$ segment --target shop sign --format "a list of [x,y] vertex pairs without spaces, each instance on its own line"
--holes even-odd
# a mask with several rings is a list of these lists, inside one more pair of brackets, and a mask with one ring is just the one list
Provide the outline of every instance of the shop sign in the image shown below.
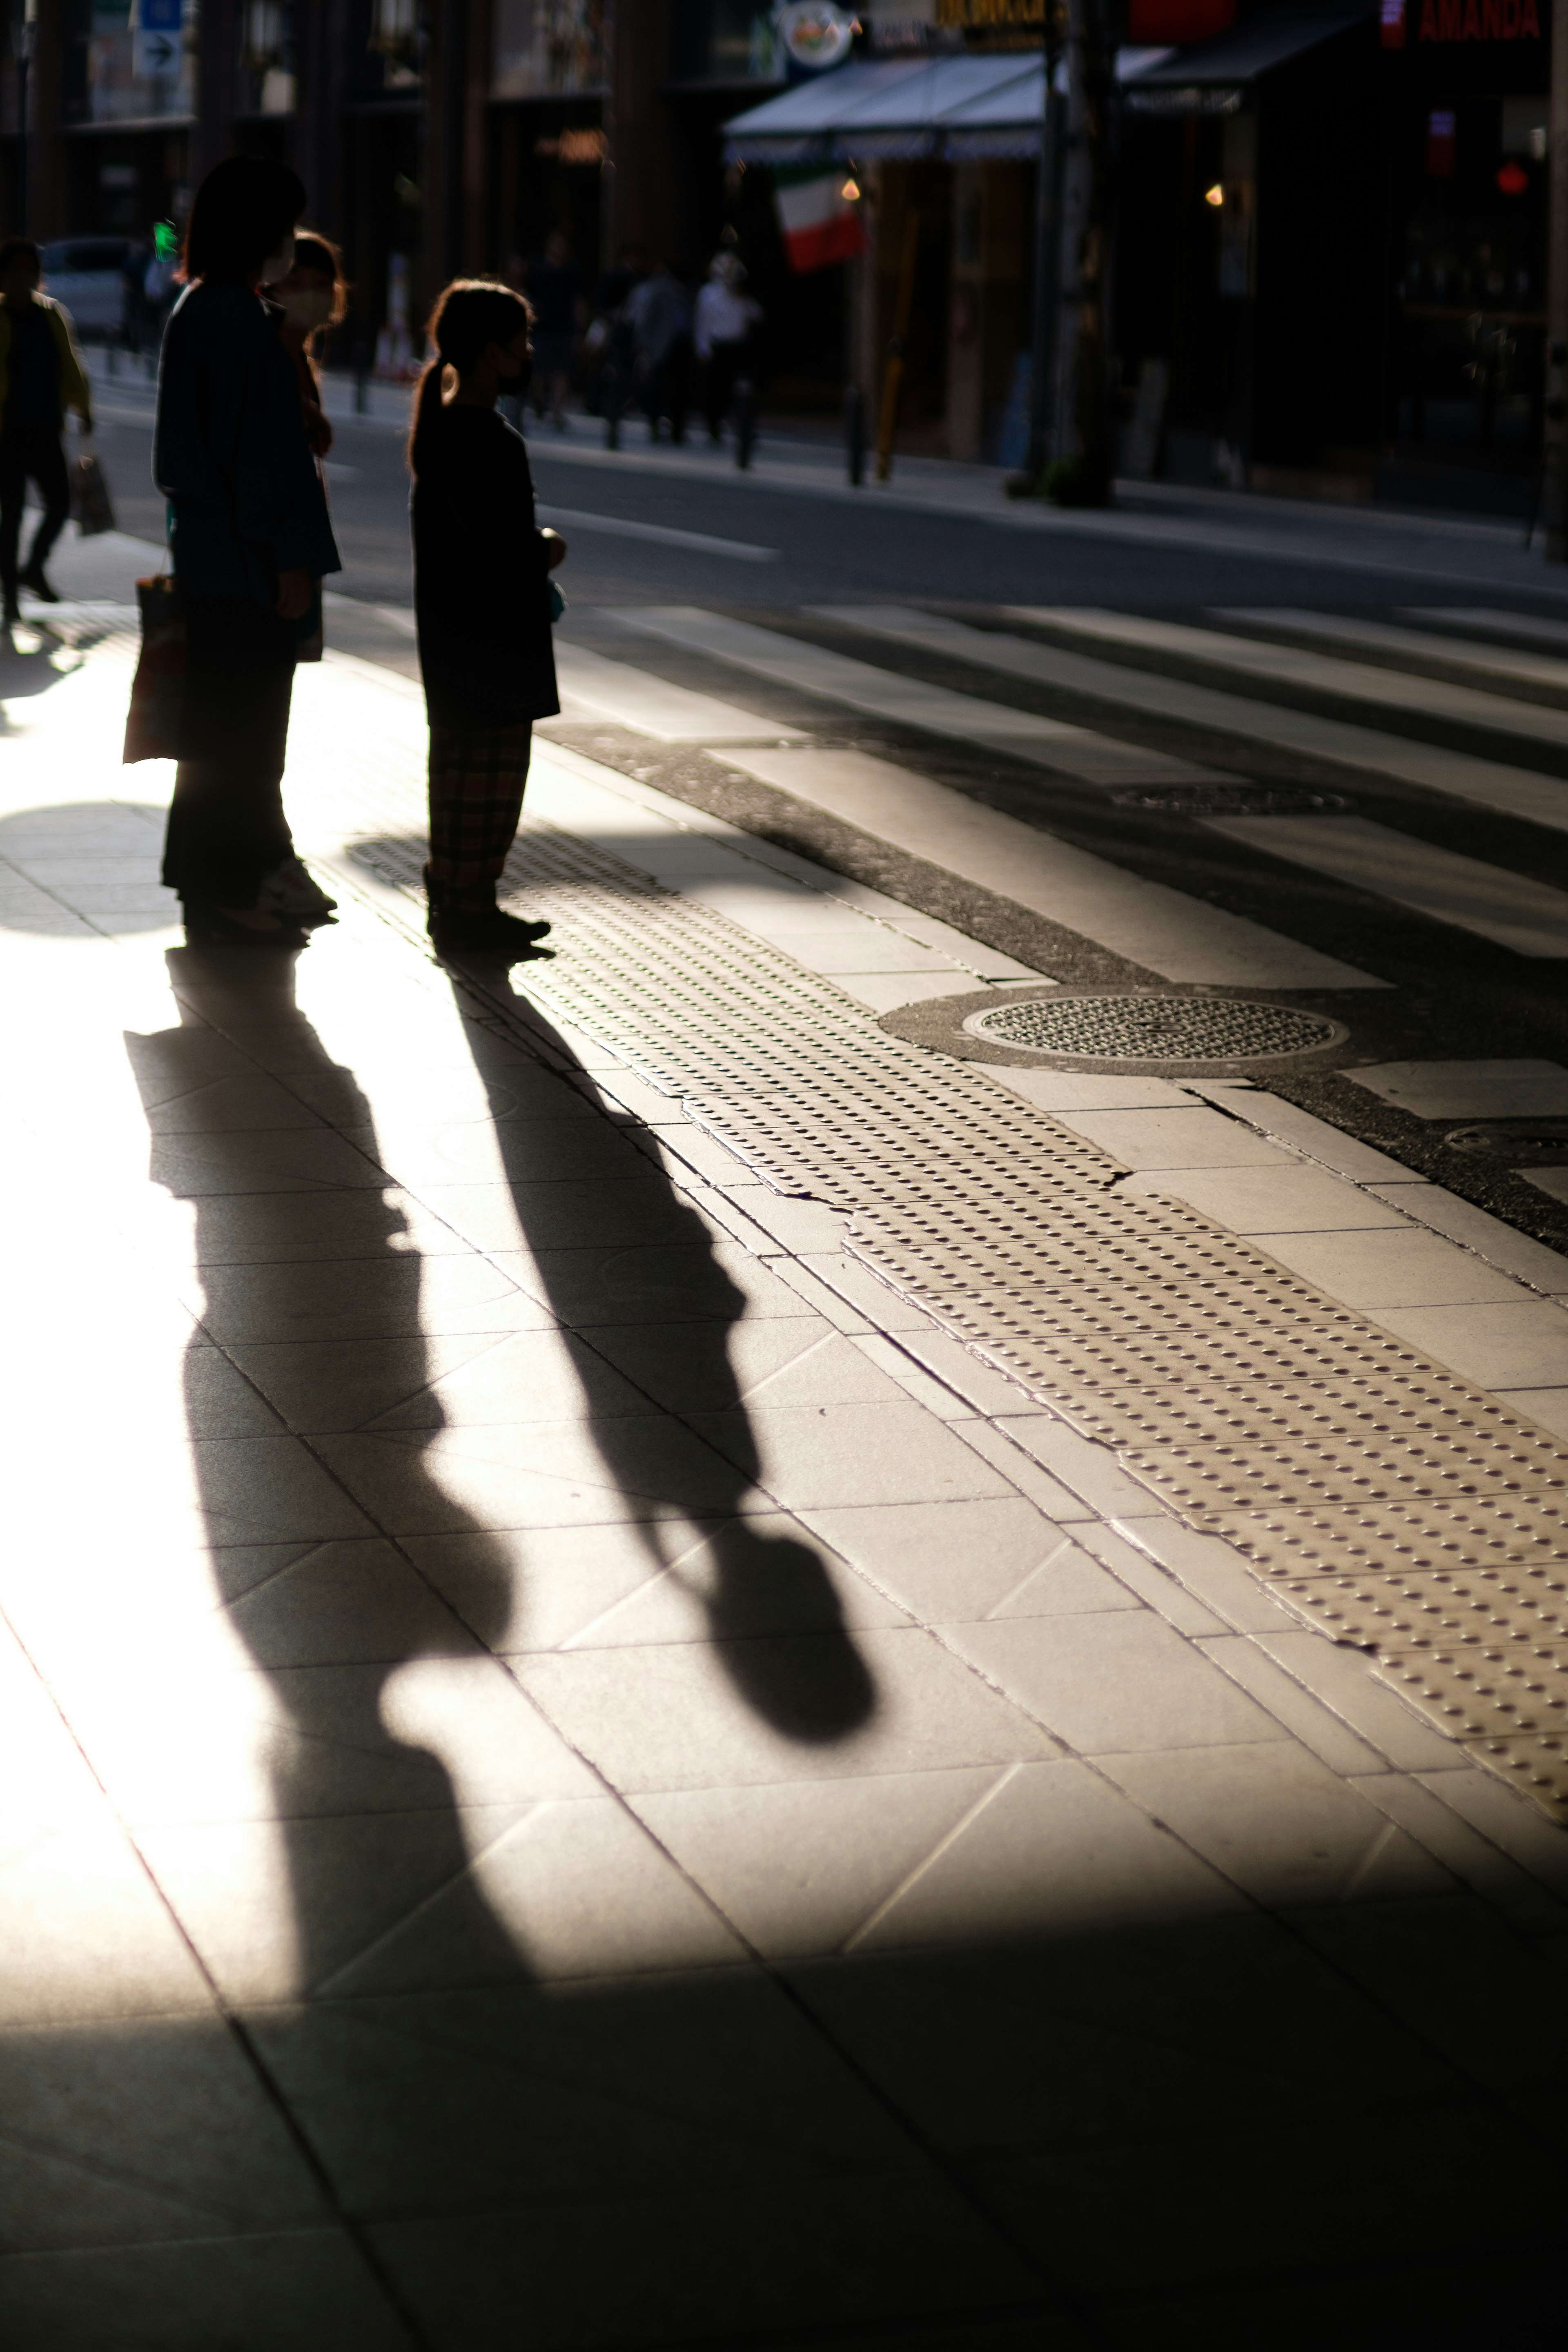
[[1047,20],[1048,0],[937,0],[936,22],[941,28],[952,30],[1005,29],[1043,26]]
[[1382,0],[1380,14],[1380,45],[1386,49],[1404,49],[1410,38],[1411,19],[1414,16],[1415,43],[1442,44],[1539,41],[1542,37],[1537,0]]
[[774,21],[789,63],[814,74],[837,66],[849,56],[858,25],[854,16],[826,0],[788,0]]

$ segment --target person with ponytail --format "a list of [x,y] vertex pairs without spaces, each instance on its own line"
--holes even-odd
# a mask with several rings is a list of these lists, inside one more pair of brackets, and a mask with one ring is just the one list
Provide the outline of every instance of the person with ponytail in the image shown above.
[[464,279],[447,285],[426,329],[435,353],[418,382],[408,447],[418,643],[430,730],[428,929],[438,953],[465,950],[517,961],[550,927],[508,916],[497,905],[497,887],[521,817],[534,720],[560,712],[552,646],[551,571],[567,553],[564,541],[536,525],[531,476],[523,439],[495,410],[499,393],[523,393],[530,374],[531,310],[521,294],[492,280]]

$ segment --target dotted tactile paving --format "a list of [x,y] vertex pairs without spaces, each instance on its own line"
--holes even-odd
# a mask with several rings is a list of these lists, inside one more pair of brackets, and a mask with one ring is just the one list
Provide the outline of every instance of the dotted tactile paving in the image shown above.
[[[598,1039],[725,1140],[780,1191],[818,1199],[849,1217],[848,1246],[893,1286],[1076,1428],[1110,1444],[1154,1497],[1235,1545],[1294,1611],[1334,1638],[1374,1650],[1392,1685],[1481,1762],[1568,1822],[1568,1448],[1178,1202],[1125,1194],[1113,1160],[1054,1121],[886,1031],[837,989],[700,903],[679,898],[594,845],[530,819],[508,868],[509,905],[552,921],[554,961],[520,970],[518,980],[548,1017]],[[384,878],[418,891],[421,852],[412,844],[376,842],[357,853]]]

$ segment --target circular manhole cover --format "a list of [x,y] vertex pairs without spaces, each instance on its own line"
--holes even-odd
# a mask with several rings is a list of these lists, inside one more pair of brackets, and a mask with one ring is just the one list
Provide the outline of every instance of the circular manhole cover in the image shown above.
[[1496,1158],[1516,1167],[1568,1165],[1568,1118],[1545,1118],[1500,1121],[1464,1127],[1448,1133],[1445,1139],[1449,1147],[1467,1153]]
[[1301,787],[1268,786],[1241,781],[1236,783],[1195,783],[1187,785],[1135,787],[1115,791],[1108,796],[1117,804],[1168,814],[1198,817],[1221,815],[1331,814],[1353,808],[1354,801],[1343,794]]
[[1215,998],[1163,996],[1152,993],[1082,996],[1052,993],[1050,997],[1016,999],[971,1015],[963,1027],[977,1037],[1014,1048],[1075,1062],[1206,1065],[1276,1059],[1323,1050],[1345,1036],[1342,1025],[1325,1016],[1288,1006]]

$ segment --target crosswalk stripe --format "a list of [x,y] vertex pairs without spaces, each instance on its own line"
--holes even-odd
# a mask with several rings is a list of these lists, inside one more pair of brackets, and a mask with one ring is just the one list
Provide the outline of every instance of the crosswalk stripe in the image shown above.
[[1215,772],[1075,726],[906,677],[764,628],[737,622],[700,607],[618,607],[612,615],[624,625],[859,711],[972,744],[981,744],[1057,772],[1099,784],[1157,783],[1213,779]]
[[1568,895],[1531,879],[1447,851],[1364,818],[1343,816],[1217,818],[1204,821],[1207,829],[1391,899],[1433,919],[1482,936],[1527,958],[1568,959]]
[[1217,618],[1248,623],[1348,646],[1409,654],[1498,678],[1568,690],[1568,661],[1458,637],[1439,639],[1420,631],[1292,608],[1215,608]]
[[637,667],[615,661],[559,636],[554,648],[558,683],[564,699],[659,740],[721,744],[802,738],[800,732],[707,695],[693,692]]
[[[907,607],[813,607],[826,617],[916,644],[922,642],[998,672],[1323,761],[1330,764],[1415,785],[1558,830],[1568,830],[1568,784],[1524,769],[1406,740],[1378,730],[1258,701],[1224,689],[1200,686],[999,632],[978,630]],[[1079,614],[1052,608],[1014,607],[1013,617],[1071,627]]]
[[1362,664],[1207,629],[1086,608],[1027,608],[1017,615],[1142,650],[1171,653],[1224,670],[1426,718],[1441,718],[1560,749],[1568,747],[1568,714],[1470,688],[1377,668]]
[[1130,873],[895,763],[854,751],[761,748],[727,753],[725,762],[847,822],[860,830],[1034,911],[1171,981],[1246,987],[1336,989],[1384,987],[1383,981],[1240,917]]
[[1454,607],[1426,608],[1403,608],[1405,617],[1419,620],[1425,626],[1449,629],[1476,629],[1568,649],[1568,622],[1548,620],[1500,608],[1479,607]]

